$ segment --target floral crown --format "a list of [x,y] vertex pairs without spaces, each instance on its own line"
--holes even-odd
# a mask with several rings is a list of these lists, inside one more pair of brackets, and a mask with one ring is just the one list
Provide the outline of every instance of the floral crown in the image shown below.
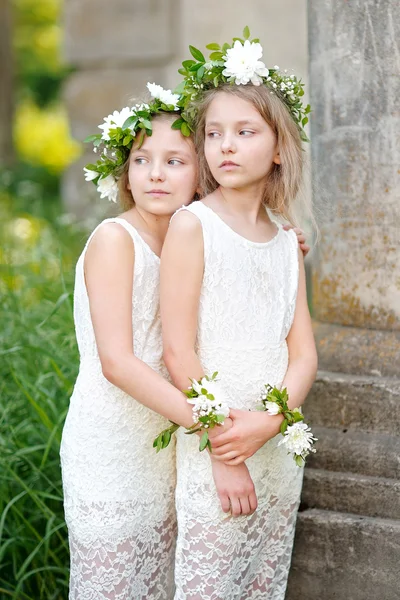
[[181,94],[180,105],[182,109],[182,114],[176,125],[186,122],[190,130],[193,131],[197,110],[195,104],[206,90],[217,88],[222,84],[229,83],[239,85],[246,85],[250,83],[256,86],[264,85],[270,88],[272,93],[276,93],[286,105],[299,129],[301,140],[309,142],[308,138],[304,130],[311,108],[309,104],[304,106],[301,99],[304,94],[304,83],[294,75],[287,74],[287,70],[281,72],[278,66],[268,69],[261,60],[263,51],[258,39],[250,39],[250,29],[246,26],[243,31],[243,38],[233,38],[232,45],[225,43],[222,47],[216,43],[210,43],[205,47],[211,51],[208,62],[201,51],[191,45],[189,48],[193,59],[184,60],[178,72],[185,78],[174,92]]
[[[147,87],[152,97],[152,101],[148,104],[138,104],[132,107],[125,107],[120,111],[116,111],[104,118],[104,122],[98,126],[102,133],[89,136],[84,141],[88,143],[93,143],[95,153],[100,152],[99,158],[95,164],[87,164],[84,168],[85,180],[93,182],[96,186],[101,198],[107,198],[113,202],[117,202],[118,190],[117,182],[122,168],[128,158],[134,141],[138,142],[139,148],[143,142],[144,136],[152,134],[152,118],[156,115],[162,113],[179,113],[181,109],[178,105],[180,96],[153,83],[148,83]],[[189,136],[191,132],[186,123],[175,126],[176,120],[173,127],[181,130],[184,135]]]
[[138,104],[131,108],[126,107],[107,116],[99,127],[104,132],[87,137],[85,142],[92,142],[96,153],[100,150],[99,160],[95,163],[86,165],[84,169],[86,181],[91,181],[96,185],[101,197],[117,202],[118,190],[117,182],[122,168],[129,156],[134,140],[138,142],[139,147],[143,142],[144,136],[152,134],[152,118],[159,113],[176,113],[178,118],[172,123],[172,128],[179,130],[187,138],[194,130],[197,112],[196,101],[200,99],[205,91],[227,83],[239,85],[265,85],[282,99],[299,128],[302,141],[309,141],[304,129],[311,109],[309,104],[304,106],[301,99],[304,94],[304,83],[294,75],[289,75],[286,70],[282,73],[277,65],[269,70],[261,60],[263,50],[258,39],[250,39],[250,29],[246,26],[243,31],[243,38],[233,38],[232,45],[225,43],[222,47],[215,42],[205,46],[211,51],[208,62],[201,51],[191,45],[189,48],[193,59],[183,61],[179,73],[183,76],[183,80],[173,92],[164,89],[159,85],[148,83],[147,87],[153,99],[149,104]]

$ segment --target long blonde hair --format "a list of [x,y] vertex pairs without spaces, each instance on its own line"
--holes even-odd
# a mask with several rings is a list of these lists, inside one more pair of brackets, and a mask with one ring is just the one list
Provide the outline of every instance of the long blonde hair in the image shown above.
[[[195,137],[195,142],[199,160],[200,187],[203,198],[217,189],[218,184],[211,172],[206,160],[204,151],[206,118],[208,109],[215,96],[222,92],[235,96],[248,101],[254,106],[273,131],[276,137],[280,158],[280,164],[273,164],[266,178],[262,202],[274,214],[282,217],[293,224],[298,224],[300,210],[294,205],[302,185],[305,157],[298,127],[294,121],[288,109],[280,97],[265,86],[243,85],[238,86],[226,84],[205,92],[203,99],[197,105],[198,110]],[[302,197],[302,213],[306,212],[313,223],[311,202]]]

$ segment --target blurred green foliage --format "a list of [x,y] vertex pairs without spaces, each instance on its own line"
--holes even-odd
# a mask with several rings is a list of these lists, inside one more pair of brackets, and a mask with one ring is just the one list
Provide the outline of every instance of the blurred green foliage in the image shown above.
[[63,4],[61,0],[13,0],[13,8],[14,30],[13,41],[19,100],[28,96],[40,107],[44,107],[58,98],[62,82],[71,70],[61,58],[62,34],[62,28],[61,21]]

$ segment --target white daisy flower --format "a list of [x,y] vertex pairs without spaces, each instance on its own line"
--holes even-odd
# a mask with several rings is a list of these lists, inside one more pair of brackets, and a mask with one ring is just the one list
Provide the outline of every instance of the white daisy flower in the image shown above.
[[267,77],[269,72],[264,63],[259,60],[262,56],[262,46],[258,43],[252,43],[247,39],[242,46],[240,41],[236,40],[232,48],[228,49],[224,58],[225,62],[225,68],[222,74],[228,77],[235,78],[236,85],[245,85],[251,81],[251,83],[258,86],[263,82],[262,77]]
[[313,444],[317,439],[313,435],[309,426],[303,422],[297,422],[287,428],[284,434],[283,439],[279,442],[279,446],[284,444],[289,452],[298,455],[306,456],[312,449]]
[[85,167],[82,169],[84,170],[84,174],[85,180],[89,182],[94,180],[99,174],[98,172],[88,169]]
[[147,87],[150,93],[153,98],[158,99],[165,104],[169,105],[173,105],[175,110],[178,110],[177,102],[179,101],[180,97],[179,95],[175,94],[170,90],[166,90],[160,86],[153,83],[148,82]]
[[274,416],[280,413],[280,407],[276,402],[270,401],[265,401],[264,404],[266,412],[271,416]]
[[114,177],[111,174],[106,177],[99,180],[97,187],[97,190],[100,194],[100,198],[107,198],[111,201],[115,203],[117,202],[118,192],[118,188],[117,183]]
[[128,118],[134,114],[131,108],[126,107],[119,111],[115,111],[111,114],[104,118],[104,123],[98,126],[99,128],[103,130],[102,139],[107,141],[111,139],[109,134],[110,130],[118,127],[122,127],[124,123]]

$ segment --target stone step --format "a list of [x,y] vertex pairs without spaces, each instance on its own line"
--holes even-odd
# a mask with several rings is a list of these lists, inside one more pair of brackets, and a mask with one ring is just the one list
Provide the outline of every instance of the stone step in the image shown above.
[[398,566],[400,562],[400,522],[395,520],[356,516],[356,515],[313,509],[299,513],[298,518],[294,550],[286,597],[286,600],[399,600]]
[[329,323],[319,322],[313,319],[313,326],[319,361],[320,369],[353,374],[359,374],[395,377],[399,377],[400,351],[400,330],[382,330],[343,326]]
[[338,430],[313,426],[313,431],[318,440],[316,447],[317,452],[309,456],[307,460],[308,467],[339,472],[347,472],[391,479],[400,479],[400,437],[379,433],[350,430]]
[[400,481],[392,479],[367,476],[350,473],[335,472],[324,470],[313,469],[307,467],[305,471],[301,502],[302,510],[315,508],[346,513],[350,513],[367,516],[394,519],[400,519]]
[[308,421],[313,424],[333,428],[346,428],[387,433],[397,435],[400,431],[400,379],[391,377],[365,376],[359,376],[323,371],[319,371],[316,380],[304,406],[304,411]]

